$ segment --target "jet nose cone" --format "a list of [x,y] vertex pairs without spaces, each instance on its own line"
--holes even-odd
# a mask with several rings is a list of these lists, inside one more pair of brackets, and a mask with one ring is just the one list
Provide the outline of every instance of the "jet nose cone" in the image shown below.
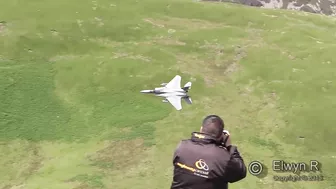
[[151,93],[153,91],[149,90],[142,90],[139,92],[144,93]]

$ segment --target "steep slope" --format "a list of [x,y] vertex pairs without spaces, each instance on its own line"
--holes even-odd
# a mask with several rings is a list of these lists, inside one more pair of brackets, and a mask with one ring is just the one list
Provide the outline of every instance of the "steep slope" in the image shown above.
[[[232,140],[239,148],[247,165],[255,159],[266,165],[264,174],[257,177],[250,174],[242,181],[231,185],[229,189],[331,189],[335,188],[336,158],[334,140],[336,132],[335,70],[336,34],[335,18],[283,10],[260,9],[224,3],[205,3],[182,0],[141,0],[104,0],[94,1],[72,0],[33,0],[28,1],[0,1],[0,105],[0,188],[49,189],[93,189],[97,188],[132,189],[168,188],[172,178],[172,154],[179,140],[190,137],[190,133],[200,128],[201,121],[206,115],[215,113],[223,117],[232,136]],[[194,86],[190,92],[194,105],[183,104],[183,110],[178,112],[173,107],[157,98],[139,93],[143,89],[153,88],[180,73],[183,82],[192,81]],[[295,173],[278,173],[272,170],[272,160],[282,160],[290,162],[307,162],[317,160],[323,163],[322,171],[325,180],[321,182],[276,182],[272,176],[291,175]]]

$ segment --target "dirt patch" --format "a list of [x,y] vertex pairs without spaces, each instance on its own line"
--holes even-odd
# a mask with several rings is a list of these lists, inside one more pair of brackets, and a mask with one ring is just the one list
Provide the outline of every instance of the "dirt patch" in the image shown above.
[[137,60],[141,60],[146,62],[150,62],[151,61],[149,57],[147,57],[140,55],[135,55],[128,53],[112,53],[115,55],[111,58],[115,59],[122,58],[127,58]]
[[97,152],[93,155],[88,157],[93,163],[93,165],[98,167],[99,168],[104,171],[111,170],[118,170],[122,169],[124,170],[133,165],[138,163],[142,158],[146,149],[144,146],[144,140],[142,139],[133,139],[135,140],[125,141],[111,142],[107,147]]
[[111,47],[115,48],[120,47],[125,45],[125,43],[118,42],[114,41],[109,40],[111,39],[105,38],[93,38],[89,39],[86,39],[90,42],[96,43],[103,46],[107,47]]
[[217,54],[220,53],[222,53],[224,49],[224,45],[220,44],[216,42],[210,42],[206,40],[204,41],[204,45],[202,45],[198,48],[205,49],[206,51],[210,51]]
[[4,31],[5,27],[6,26],[2,23],[0,23],[0,33]]
[[239,64],[238,64],[241,59],[247,56],[246,52],[240,47],[242,46],[237,46],[236,50],[235,51],[235,55],[233,60],[226,68],[224,72],[224,74],[228,76],[230,74],[235,72],[239,70]]
[[269,47],[270,49],[279,51],[282,55],[284,55],[288,57],[288,59],[292,60],[296,60],[297,58],[291,53],[284,49],[280,47],[275,44],[271,44],[273,45],[269,45]]
[[82,183],[77,186],[73,188],[75,189],[92,189],[92,188],[89,184],[83,183]]
[[156,43],[164,45],[176,45],[183,46],[187,44],[184,42],[182,42],[176,39],[168,37],[161,36],[159,37],[153,38],[151,41],[154,43]]
[[59,36],[59,32],[57,30],[53,29],[51,30],[50,31],[53,36]]
[[143,21],[151,24],[156,27],[163,28],[169,28],[167,29],[171,28],[169,27],[176,28],[191,30],[208,29],[212,29],[226,27],[230,27],[227,25],[225,25],[221,23],[210,22],[208,21],[196,19],[188,19],[169,17],[165,17],[161,19],[146,18]]
[[158,20],[150,19],[144,19],[142,20],[153,25],[154,26],[161,28],[164,28],[165,26],[165,25],[157,23],[160,22]]
[[32,146],[33,150],[33,151],[31,155],[33,156],[32,161],[31,161],[29,166],[27,168],[26,176],[30,176],[31,174],[37,170],[42,167],[42,161],[43,159],[41,155],[37,146],[35,145]]
[[96,23],[98,27],[100,27],[104,26],[104,23],[102,19],[97,17],[95,17],[93,22],[95,22]]
[[24,189],[25,187],[25,185],[23,184],[21,185],[13,186],[9,189]]
[[78,56],[76,55],[58,55],[60,56],[55,56],[50,58],[49,61],[51,62],[55,62],[65,60],[72,60],[78,58]]
[[[262,34],[263,30],[259,29],[252,28],[250,25],[245,31],[249,34],[247,38],[243,39],[242,44],[242,48],[251,47],[256,47],[254,48],[262,47],[266,45],[267,45],[263,38]],[[252,23],[249,24],[251,25]]]
[[43,159],[39,151],[38,145],[33,144],[29,145],[28,149],[31,151],[26,153],[26,157],[29,157],[29,161],[21,166],[21,170],[18,170],[18,174],[22,175],[21,176],[21,177],[26,178],[30,176],[36,171],[40,168],[42,167],[42,161]]
[[25,180],[32,175],[39,169],[41,168],[42,164],[43,157],[40,153],[39,147],[37,144],[24,141],[20,141],[16,142],[10,142],[2,145],[0,149],[3,153],[0,157],[3,164],[0,165],[4,170],[8,170],[8,175],[12,178],[10,179],[16,178],[13,180],[3,180],[6,182],[0,184],[0,188],[20,188]]
[[234,62],[230,64],[225,71],[224,74],[227,75],[231,73],[233,73],[239,70],[239,64],[238,64]]
[[2,21],[0,21],[0,34],[4,33],[6,29],[6,22]]
[[[150,62],[152,60],[148,57],[146,57],[142,55],[138,55],[124,52],[113,52],[111,57],[106,57],[112,59],[125,58],[137,60],[141,60],[146,62]],[[60,56],[55,56],[50,58],[49,61],[52,62],[56,62],[60,61],[71,60],[80,58],[80,56],[76,55],[58,55]],[[97,56],[97,57],[101,58],[105,58],[102,56]],[[86,56],[81,56],[84,57]]]
[[67,181],[67,182],[71,182],[71,184],[75,185],[74,188],[77,189],[87,189],[102,188],[106,188],[103,186],[105,186],[102,180],[103,178],[103,176],[102,175],[88,174],[80,174],[68,180]]
[[181,41],[174,37],[170,36],[157,36],[150,39],[151,40],[144,41],[134,44],[135,45],[151,45],[156,44],[170,46],[170,45],[175,46],[182,46],[186,45],[186,43]]

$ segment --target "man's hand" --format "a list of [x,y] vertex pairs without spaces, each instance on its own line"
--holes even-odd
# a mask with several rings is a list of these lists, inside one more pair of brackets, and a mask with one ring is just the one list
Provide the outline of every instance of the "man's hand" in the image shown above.
[[223,130],[223,134],[230,135],[229,131],[227,130]]
[[223,136],[224,146],[227,147],[231,145],[231,139],[229,131],[225,130],[223,132]]

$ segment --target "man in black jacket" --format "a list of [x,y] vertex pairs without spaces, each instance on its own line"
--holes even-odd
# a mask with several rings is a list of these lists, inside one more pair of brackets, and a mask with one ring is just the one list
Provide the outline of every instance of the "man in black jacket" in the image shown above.
[[229,133],[224,130],[224,122],[219,116],[213,115],[209,115],[204,120],[200,132],[193,132],[191,139],[182,140],[175,151],[173,160],[174,168],[174,174],[171,189],[228,189],[228,183],[236,182],[246,177],[246,167],[243,160],[238,151],[236,146],[231,145],[228,141],[229,137]]

